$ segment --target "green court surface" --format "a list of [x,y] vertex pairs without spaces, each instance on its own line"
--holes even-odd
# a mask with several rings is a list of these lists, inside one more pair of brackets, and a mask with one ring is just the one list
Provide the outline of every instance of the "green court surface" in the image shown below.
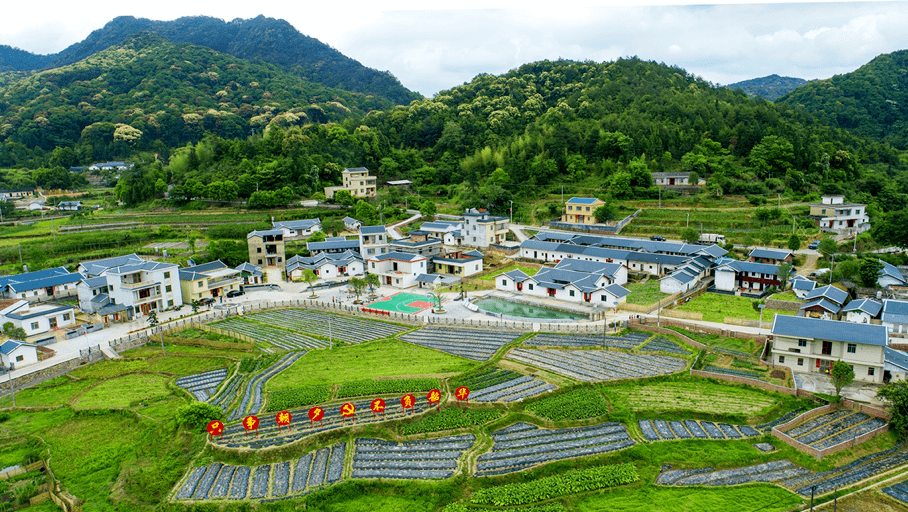
[[366,307],[373,309],[414,314],[432,307],[431,298],[428,294],[415,294],[403,292],[398,293],[366,304]]

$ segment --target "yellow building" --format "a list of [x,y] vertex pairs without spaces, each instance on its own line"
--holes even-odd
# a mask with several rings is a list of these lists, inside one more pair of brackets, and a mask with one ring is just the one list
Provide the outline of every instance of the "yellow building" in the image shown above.
[[190,304],[194,300],[200,300],[206,298],[216,298],[221,297],[234,290],[239,290],[243,281],[239,270],[229,268],[219,260],[216,261],[179,270],[181,293],[184,304]]
[[594,212],[600,207],[605,205],[605,202],[597,198],[582,198],[574,197],[566,202],[566,208],[561,220],[563,222],[579,224],[600,224],[594,216]]
[[340,190],[348,190],[354,198],[376,198],[377,178],[369,175],[368,169],[364,168],[350,168],[342,170],[342,176],[343,186],[325,187],[324,191],[327,198],[333,198],[335,193]]

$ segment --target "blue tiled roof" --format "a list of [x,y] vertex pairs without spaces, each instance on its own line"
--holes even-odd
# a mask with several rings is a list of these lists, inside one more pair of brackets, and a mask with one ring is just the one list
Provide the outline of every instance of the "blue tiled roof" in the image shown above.
[[0,346],[0,353],[7,355],[11,353],[15,350],[21,346],[35,346],[32,344],[17,340],[8,340],[1,345]]
[[579,204],[583,204],[588,205],[593,204],[599,199],[593,198],[587,198],[573,197],[566,202],[568,203]]
[[883,267],[880,271],[880,277],[887,277],[895,279],[899,281],[903,284],[907,283],[905,279],[902,275],[898,268],[882,260],[879,260]]
[[522,271],[517,269],[504,273],[500,274],[509,278],[515,281],[522,281],[530,277]]
[[819,298],[809,302],[804,303],[799,309],[807,309],[819,306],[820,307],[834,314],[839,312],[840,306],[824,298]]
[[624,297],[630,294],[631,292],[622,286],[617,284],[613,284],[606,287],[605,288],[606,291],[619,298]]
[[861,311],[866,313],[875,318],[880,312],[882,308],[882,303],[866,298],[851,301],[840,311],[843,313],[854,311]]
[[24,282],[57,276],[70,274],[63,266],[54,268],[17,274],[8,275],[4,276],[0,276],[0,287],[5,286],[11,282]]
[[395,260],[411,262],[426,259],[424,256],[413,254],[405,253],[397,251],[393,251],[391,252],[375,256],[376,257],[366,258],[373,261]]
[[387,232],[386,227],[382,225],[378,226],[361,226],[359,230],[361,234],[367,235],[374,234],[383,234]]
[[772,331],[773,335],[797,338],[806,338],[855,343],[887,347],[888,334],[886,327],[881,325],[865,324],[783,315],[776,315],[773,322]]
[[888,299],[884,299],[881,320],[884,322],[896,324],[908,324],[908,302]]
[[44,288],[71,283],[76,283],[82,280],[83,276],[77,272],[72,274],[58,275],[40,279],[18,282],[8,282],[9,289],[15,292],[19,292]]
[[783,260],[792,254],[790,251],[767,249],[760,248],[756,248],[751,251],[752,252],[748,255],[753,258],[763,258],[770,259]]
[[437,274],[421,274],[416,277],[416,282],[433,283],[443,279],[441,275]]
[[307,242],[307,249],[311,251],[319,251],[337,249],[359,249],[359,240],[331,240],[333,241],[315,242]]
[[827,285],[822,287],[816,288],[811,291],[806,295],[805,299],[809,301],[822,297],[826,298],[840,305],[845,304],[848,298],[848,293],[832,285]]
[[814,289],[817,285],[817,283],[811,280],[804,278],[799,279],[792,279],[792,288],[796,290],[805,290],[810,291]]
[[904,352],[892,349],[893,348],[886,347],[884,351],[885,353],[885,362],[887,365],[892,364],[904,370],[908,370],[908,355]]

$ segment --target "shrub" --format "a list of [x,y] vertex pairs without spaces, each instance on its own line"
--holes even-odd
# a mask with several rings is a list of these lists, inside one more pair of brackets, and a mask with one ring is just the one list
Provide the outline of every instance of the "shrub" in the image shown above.
[[177,424],[194,431],[204,431],[208,423],[213,420],[220,420],[223,414],[220,408],[210,404],[202,402],[195,402],[179,408],[175,417]]

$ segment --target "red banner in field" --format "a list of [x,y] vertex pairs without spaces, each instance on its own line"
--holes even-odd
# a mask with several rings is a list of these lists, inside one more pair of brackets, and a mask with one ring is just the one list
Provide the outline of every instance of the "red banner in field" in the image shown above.
[[292,420],[292,415],[287,411],[281,411],[276,415],[275,420],[279,427],[280,432],[280,427],[284,426],[288,426],[288,430],[290,424]]
[[401,405],[405,413],[407,408],[413,410],[415,403],[415,397],[411,394],[407,394],[401,398]]
[[342,416],[342,420],[345,420],[347,418],[351,418],[355,421],[355,413],[356,407],[352,402],[348,402],[341,405],[340,411]]
[[384,413],[386,405],[384,400],[380,398],[371,401],[370,408],[373,413],[374,418],[377,413],[381,413],[384,418]]
[[308,412],[308,416],[310,420],[310,427],[315,421],[321,422],[324,418],[324,410],[320,407],[312,407]]
[[464,401],[468,403],[469,391],[468,387],[463,386],[459,386],[455,391],[455,396],[459,407],[460,401]]
[[211,420],[207,425],[206,430],[210,436],[222,436],[224,428],[223,423],[217,420]]
[[441,396],[440,391],[436,389],[432,389],[427,395],[427,400],[430,406],[438,404],[440,410],[440,404],[439,404]]
[[257,429],[259,425],[259,419],[254,415],[250,415],[245,417],[243,421],[243,425],[246,431],[255,430],[257,436]]

